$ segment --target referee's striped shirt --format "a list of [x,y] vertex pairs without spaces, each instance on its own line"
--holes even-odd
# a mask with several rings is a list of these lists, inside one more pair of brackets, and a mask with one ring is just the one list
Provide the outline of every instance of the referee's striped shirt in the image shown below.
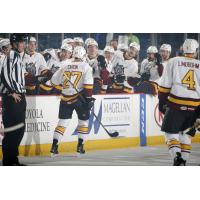
[[23,66],[19,53],[13,50],[11,50],[9,54],[9,56],[5,56],[1,61],[0,66],[1,71],[0,82],[0,92],[1,94],[12,93],[20,93],[18,94],[24,93],[26,92],[25,87],[24,70]]

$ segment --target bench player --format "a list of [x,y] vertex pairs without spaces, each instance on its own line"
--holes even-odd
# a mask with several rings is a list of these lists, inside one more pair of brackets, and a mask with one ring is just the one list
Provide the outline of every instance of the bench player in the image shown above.
[[[85,153],[84,146],[85,137],[88,133],[88,122],[90,115],[90,110],[93,105],[94,101],[92,97],[93,81],[93,76],[92,69],[88,63],[84,62],[86,54],[85,48],[78,46],[73,50],[73,56],[74,60],[63,65],[53,76],[51,80],[52,85],[54,86],[62,84],[62,93],[59,110],[59,121],[55,129],[53,138],[53,142],[51,150],[51,154],[58,154],[58,145],[65,131],[68,126],[74,110],[75,110],[78,116],[78,130],[77,128],[78,135],[78,139],[77,152],[81,153],[81,154]],[[85,99],[84,103],[82,99],[83,98],[79,98],[81,94]],[[78,89],[79,93],[76,93]]]
[[191,149],[191,136],[185,133],[184,131],[193,125],[196,119],[196,115],[195,112],[200,104],[200,61],[195,59],[196,55],[197,49],[199,45],[197,41],[192,39],[186,39],[183,45],[184,57],[176,57],[169,60],[165,68],[159,84],[159,108],[160,112],[165,113],[163,122],[161,130],[165,132],[166,139],[169,149],[169,151],[174,161],[174,166],[186,165],[186,161],[188,160]]

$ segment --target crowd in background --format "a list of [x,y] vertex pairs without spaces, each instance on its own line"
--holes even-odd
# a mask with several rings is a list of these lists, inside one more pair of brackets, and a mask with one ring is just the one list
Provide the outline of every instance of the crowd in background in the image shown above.
[[[146,57],[140,64],[138,59],[140,52],[140,46],[139,41],[128,42],[127,40],[119,40],[119,38],[111,39],[104,49],[99,49],[99,46],[97,42],[94,38],[88,38],[84,41],[81,37],[69,38],[65,38],[60,45],[60,49],[46,49],[40,53],[36,51],[38,42],[35,37],[29,36],[29,37],[20,42],[18,50],[25,69],[25,74],[26,90],[28,95],[43,95],[60,94],[61,91],[59,87],[56,88],[51,85],[49,78],[59,69],[63,62],[73,59],[73,49],[77,46],[83,46],[86,50],[85,62],[89,63],[93,70],[94,84],[93,94],[132,93],[136,93],[141,92],[153,95],[157,95],[157,85],[162,74],[163,69],[166,65],[168,60],[170,57],[172,49],[170,44],[163,44],[159,47],[153,46],[149,46],[146,52]],[[8,39],[2,38],[0,40],[0,55],[3,55],[6,48],[12,42]]]

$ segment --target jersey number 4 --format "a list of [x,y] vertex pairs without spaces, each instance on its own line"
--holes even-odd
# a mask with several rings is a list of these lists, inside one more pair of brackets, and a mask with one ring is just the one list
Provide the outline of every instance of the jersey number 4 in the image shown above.
[[65,73],[64,71],[64,75],[66,78],[63,84],[63,88],[66,89],[70,87],[70,84],[69,79],[73,85],[73,87],[77,88],[76,87],[78,83],[81,78],[82,74],[82,72],[75,71],[73,72],[66,71]]
[[195,90],[195,86],[194,75],[194,71],[193,70],[189,70],[186,74],[182,80],[182,84],[184,84],[188,86],[187,88],[190,90]]

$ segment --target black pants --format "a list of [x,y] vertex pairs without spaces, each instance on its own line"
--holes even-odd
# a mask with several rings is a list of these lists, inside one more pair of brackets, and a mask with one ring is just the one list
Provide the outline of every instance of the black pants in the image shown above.
[[169,108],[166,112],[164,117],[162,125],[161,130],[165,132],[175,134],[173,133],[178,133],[187,129],[188,128],[192,127],[194,123],[196,120],[196,114],[195,112],[187,111],[176,110],[171,108]]
[[78,99],[75,103],[71,104],[67,104],[67,103],[62,101],[60,102],[59,113],[59,119],[71,119],[72,117],[73,111],[75,110],[78,116],[78,119],[83,120],[88,120],[90,116],[90,110],[86,108],[85,107],[83,103]]
[[[3,124],[5,128],[13,126],[23,122],[24,124],[25,122],[26,102],[25,95],[21,93],[21,101],[17,103],[15,102],[13,97],[7,95],[3,95],[2,98],[2,114]],[[4,165],[12,165],[18,163],[18,157],[19,153],[18,148],[20,144],[24,134],[25,128],[25,126],[17,130],[11,132],[5,133],[5,135],[2,142],[3,164]]]

